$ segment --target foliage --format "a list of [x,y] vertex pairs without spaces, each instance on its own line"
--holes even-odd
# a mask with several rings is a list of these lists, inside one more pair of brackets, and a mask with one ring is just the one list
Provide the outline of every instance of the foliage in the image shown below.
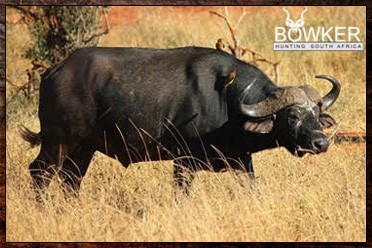
[[[107,18],[108,7],[88,6],[11,6],[22,14],[22,21],[26,24],[31,35],[31,39],[35,45],[29,47],[24,53],[25,58],[31,60],[32,68],[26,70],[28,80],[22,85],[13,90],[11,99],[6,102],[9,103],[15,99],[19,92],[23,92],[28,100],[37,89],[40,83],[40,75],[46,71],[50,66],[61,61],[78,48],[88,46],[96,46],[99,42],[101,36],[108,33],[110,27]],[[11,79],[7,78],[8,83],[11,83]],[[103,26],[103,19],[105,24]]]
[[[79,7],[73,6],[34,6],[29,8],[21,7],[15,7],[25,15],[24,19],[28,25],[31,32],[33,41],[35,42],[35,46],[29,48],[26,53],[26,58],[36,61],[41,61],[47,64],[54,64],[60,61],[66,57],[77,48],[87,46],[94,46],[98,44],[100,35],[108,33],[109,28],[106,17],[108,7],[86,6]],[[104,29],[102,29],[102,17],[107,21]]]

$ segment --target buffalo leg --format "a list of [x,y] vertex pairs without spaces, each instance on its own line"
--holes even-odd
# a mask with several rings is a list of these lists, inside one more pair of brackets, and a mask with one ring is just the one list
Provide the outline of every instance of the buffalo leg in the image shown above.
[[255,175],[253,166],[251,154],[247,153],[243,154],[240,154],[236,160],[237,161],[239,161],[239,163],[235,163],[233,167],[233,169],[242,171],[248,174],[249,178],[254,179],[255,179]]
[[34,188],[38,190],[42,190],[49,185],[52,178],[55,174],[58,168],[59,163],[63,160],[63,150],[62,146],[58,147],[52,146],[46,144],[42,144],[40,152],[36,159],[30,164],[29,168],[30,172],[33,182]]
[[235,163],[233,167],[234,170],[242,171],[248,175],[250,179],[255,179],[255,175],[253,166],[251,154],[241,154],[237,160],[241,163]]
[[62,181],[65,193],[68,194],[72,193],[74,196],[78,196],[78,192],[80,188],[81,182],[86,173],[95,150],[90,148],[83,148],[66,157],[61,170],[59,172],[59,176]]
[[33,187],[35,191],[36,195],[36,201],[41,203],[42,201],[41,195],[46,187],[48,187],[53,177],[56,173],[60,164],[62,163],[64,155],[64,150],[62,145],[58,146],[43,143],[39,154],[35,160],[30,164],[29,169],[32,179],[33,183]]
[[243,163],[245,168],[244,168],[246,172],[251,179],[255,179],[255,175],[253,165],[252,159],[251,155],[245,155],[243,158]]
[[248,186],[251,187],[255,184],[255,176],[252,161],[251,155],[249,154],[244,154],[232,160],[235,161],[229,164],[232,166],[233,171],[233,175],[236,181],[241,187],[245,188],[247,185],[246,175],[247,176],[249,177],[249,181],[253,183],[253,184],[249,183]]
[[175,191],[180,190],[184,193],[184,194],[189,195],[189,193],[190,187],[195,175],[194,176],[194,171],[187,167],[178,163],[174,163],[174,169],[173,176]]

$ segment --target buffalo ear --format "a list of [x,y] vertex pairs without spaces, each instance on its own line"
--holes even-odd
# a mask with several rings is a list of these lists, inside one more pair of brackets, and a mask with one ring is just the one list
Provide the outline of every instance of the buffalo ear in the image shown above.
[[243,129],[246,131],[251,132],[264,134],[266,133],[270,133],[273,128],[274,124],[274,121],[271,119],[263,119],[265,120],[251,121],[246,121],[244,124]]
[[323,129],[324,128],[329,128],[335,125],[336,125],[336,121],[329,115],[324,113],[321,113],[319,117],[319,121]]

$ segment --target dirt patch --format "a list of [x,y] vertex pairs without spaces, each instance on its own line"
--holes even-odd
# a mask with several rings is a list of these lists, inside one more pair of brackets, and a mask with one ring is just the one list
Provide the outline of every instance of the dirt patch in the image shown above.
[[120,24],[120,25],[134,22],[137,20],[138,16],[136,8],[134,7],[114,6],[116,7],[111,7],[108,16],[110,24],[112,27]]
[[[163,17],[172,13],[176,13],[176,14],[185,18],[191,17],[198,14],[207,13],[212,10],[224,13],[225,9],[223,6],[112,6],[109,12],[109,19],[111,26],[126,24],[135,22],[141,15],[146,14],[146,11],[157,10],[161,9],[160,14]],[[239,16],[242,12],[243,8],[248,14],[245,18],[249,18],[250,13],[257,12],[262,12],[262,16],[275,14],[276,15],[283,15],[283,19],[285,17],[285,13],[283,12],[282,7],[271,7],[249,6],[229,6],[227,10],[230,16],[233,17]],[[293,19],[299,18],[304,8],[303,6],[291,6],[286,8],[291,14]],[[311,7],[307,8],[313,13],[316,12],[320,12],[325,9],[322,7]]]

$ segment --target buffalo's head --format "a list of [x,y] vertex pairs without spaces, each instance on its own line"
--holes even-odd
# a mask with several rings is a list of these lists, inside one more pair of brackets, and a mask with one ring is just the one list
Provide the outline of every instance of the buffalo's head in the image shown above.
[[244,131],[258,133],[271,133],[275,138],[279,145],[286,147],[291,153],[298,156],[302,156],[306,153],[317,154],[328,150],[329,142],[326,135],[324,134],[323,129],[335,125],[334,119],[329,115],[324,113],[336,100],[340,92],[340,84],[336,79],[330,76],[320,75],[315,77],[329,80],[333,85],[331,91],[322,98],[317,90],[308,85],[297,87],[289,87],[279,88],[271,95],[263,101],[253,104],[244,104],[249,89],[244,90],[239,105],[240,113],[249,118],[243,122]]

